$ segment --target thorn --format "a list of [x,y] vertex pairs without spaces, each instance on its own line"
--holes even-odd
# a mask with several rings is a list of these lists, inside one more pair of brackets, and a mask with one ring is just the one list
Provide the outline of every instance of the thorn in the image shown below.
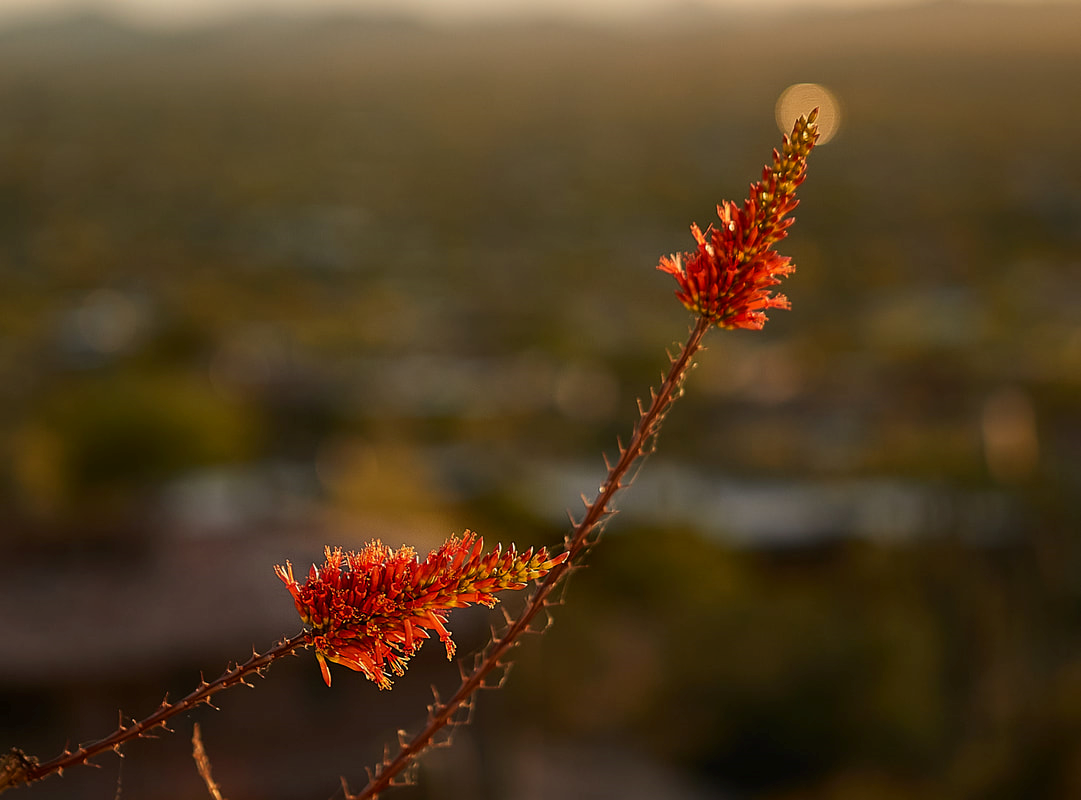
[[[356,796],[351,793],[347,781],[343,775],[340,779],[343,793],[345,800],[353,800]],[[371,772],[370,768],[366,768],[369,776],[369,782],[375,779]]]
[[465,711],[465,718],[456,724],[465,725],[471,725],[474,712],[474,708],[471,696],[467,702],[463,703],[463,708]]

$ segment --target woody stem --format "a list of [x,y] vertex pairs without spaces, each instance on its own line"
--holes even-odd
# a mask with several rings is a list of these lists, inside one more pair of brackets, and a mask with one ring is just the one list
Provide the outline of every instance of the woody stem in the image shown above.
[[69,767],[86,763],[94,757],[108,750],[118,751],[119,747],[126,742],[146,735],[155,728],[165,728],[165,723],[174,716],[194,708],[204,702],[208,703],[211,696],[224,689],[247,682],[250,677],[263,674],[272,662],[309,645],[307,632],[302,632],[293,637],[282,641],[273,648],[262,654],[255,653],[245,662],[225,671],[222,675],[210,682],[203,680],[197,688],[180,700],[171,704],[165,700],[155,712],[143,719],[128,726],[122,724],[110,735],[39,764],[32,761],[21,773],[19,783],[32,783]]
[[703,337],[712,324],[708,319],[699,316],[688,339],[672,362],[659,388],[651,393],[651,404],[641,412],[629,444],[620,447],[619,459],[612,465],[594,500],[587,503],[586,513],[567,537],[568,560],[553,568],[531,596],[525,608],[500,637],[490,645],[479,664],[465,676],[453,696],[445,702],[432,706],[426,726],[408,742],[403,742],[397,755],[383,765],[359,794],[353,796],[345,789],[347,800],[372,800],[427,747],[438,732],[443,729],[502,660],[521,635],[528,630],[534,618],[547,604],[547,599],[591,544],[590,535],[609,512],[615,495],[627,485],[623,482],[631,468],[649,450],[671,405],[681,396],[683,381],[701,345]]

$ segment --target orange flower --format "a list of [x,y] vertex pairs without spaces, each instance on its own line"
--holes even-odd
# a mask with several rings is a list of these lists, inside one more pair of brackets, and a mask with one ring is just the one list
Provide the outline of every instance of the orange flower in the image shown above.
[[495,592],[522,588],[568,558],[568,552],[550,558],[544,548],[517,553],[513,545],[506,552],[499,547],[483,555],[483,540],[467,530],[461,538],[452,537],[420,563],[413,548],[405,546],[395,551],[376,539],[358,553],[326,548],[326,564],[311,567],[307,581],[300,585],[294,578],[291,563],[274,568],[288,588],[303,622],[312,627],[309,636],[327,686],[331,681],[327,660],[361,671],[382,689],[392,686],[385,669],[402,676],[408,661],[433,629],[445,645],[449,660],[456,650],[446,626],[448,610],[477,603],[492,607],[497,601]]
[[680,286],[675,295],[689,309],[723,328],[761,329],[766,321],[765,309],[791,307],[783,294],[771,294],[772,288],[795,269],[789,258],[780,256],[772,247],[785,237],[792,220],[784,218],[799,204],[794,192],[805,178],[806,160],[818,136],[817,109],[796,121],[791,136],[784,136],[781,154],[774,150],[772,166],[764,167],[761,181],[751,185],[750,195],[741,208],[729,200],[718,206],[719,227],[710,226],[704,234],[696,224],[690,227],[698,245],[696,252],[662,257],[657,268],[672,275]]

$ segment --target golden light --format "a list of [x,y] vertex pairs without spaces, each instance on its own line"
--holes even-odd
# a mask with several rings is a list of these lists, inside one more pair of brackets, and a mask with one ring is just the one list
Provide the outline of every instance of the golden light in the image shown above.
[[783,91],[777,101],[775,108],[776,121],[781,131],[786,134],[791,131],[793,124],[798,117],[807,114],[815,108],[819,108],[818,120],[819,132],[818,146],[824,144],[831,140],[839,128],[841,116],[839,103],[836,97],[822,85],[815,83],[798,83],[790,86]]
[[993,392],[984,403],[981,421],[986,462],[991,475],[999,481],[1005,483],[1023,480],[1034,472],[1039,463],[1039,445],[1035,410],[1028,394],[1016,387],[1004,387]]

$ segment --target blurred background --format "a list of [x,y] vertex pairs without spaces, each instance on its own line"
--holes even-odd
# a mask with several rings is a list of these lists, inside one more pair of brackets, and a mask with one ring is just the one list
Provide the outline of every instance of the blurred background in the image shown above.
[[[586,1],[520,15],[418,1],[397,13],[336,3],[310,14],[280,2],[259,16],[254,5],[10,3],[0,31],[0,741],[43,758],[111,732],[119,710],[140,718],[251,651],[301,629],[288,594],[271,570],[287,558],[304,571],[328,543],[356,548],[372,537],[425,550],[470,527],[490,542],[558,545],[581,492],[594,493],[609,454],[691,321],[656,264],[660,255],[692,247],[688,224],[708,225],[721,198],[741,200],[780,139],[773,107],[788,85],[817,82],[838,98],[841,128],[813,157],[786,253],[799,267],[783,288],[794,304],[759,332],[714,332],[652,455],[546,635],[525,641],[505,690],[481,694],[472,724],[422,764],[418,786],[388,798],[761,798],[791,800],[1081,797],[1081,149],[1081,8],[1072,3],[746,7],[719,3],[635,4],[632,16]],[[177,732],[21,791],[28,798],[207,798],[190,756],[191,723],[199,721],[217,780],[230,800],[341,797],[338,775],[358,786],[397,728],[417,729],[433,683],[447,693],[458,672],[430,645],[390,693],[339,667],[328,690],[310,653],[277,663],[254,691],[233,690],[173,726]],[[451,621],[462,654],[481,646],[498,612],[456,611]]]

